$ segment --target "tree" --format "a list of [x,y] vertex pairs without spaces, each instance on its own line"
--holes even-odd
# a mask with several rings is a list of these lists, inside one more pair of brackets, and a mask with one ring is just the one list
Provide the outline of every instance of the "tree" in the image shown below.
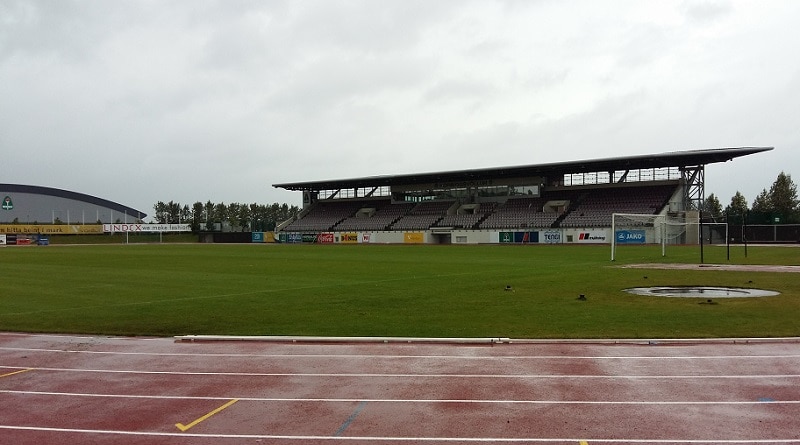
[[188,205],[185,205],[181,208],[180,213],[180,223],[191,223],[192,219],[192,213]]
[[157,223],[162,224],[166,223],[167,217],[167,205],[162,201],[158,201],[154,207],[155,213],[154,217]]
[[747,211],[747,200],[741,192],[737,190],[735,195],[731,199],[731,203],[724,210],[730,215],[744,215]]
[[723,210],[718,198],[712,193],[704,200],[702,211],[708,216],[712,217],[713,219],[717,219],[722,216]]
[[212,216],[212,220],[217,223],[221,223],[229,220],[228,215],[228,208],[224,202],[222,202],[214,205]]
[[762,190],[759,194],[755,199],[753,203],[752,210],[759,213],[769,213],[772,209],[770,197],[766,189],[762,189]]
[[758,219],[766,223],[772,223],[776,221],[784,222],[794,222],[800,220],[800,200],[798,200],[796,185],[792,181],[791,176],[782,171],[769,189],[763,189],[754,201],[752,209],[754,213],[758,215]]
[[772,211],[785,217],[788,218],[796,213],[800,210],[800,200],[798,200],[797,187],[792,181],[791,176],[781,172],[771,187],[769,193],[769,197]]
[[203,203],[198,201],[193,204],[191,214],[191,228],[193,232],[197,232],[200,230],[202,222],[206,220],[204,212],[204,208]]
[[215,205],[209,200],[204,206],[205,228],[207,230],[213,230],[214,226],[214,215]]
[[181,209],[180,204],[173,201],[166,204],[167,210],[167,219],[166,223],[180,223],[180,215]]

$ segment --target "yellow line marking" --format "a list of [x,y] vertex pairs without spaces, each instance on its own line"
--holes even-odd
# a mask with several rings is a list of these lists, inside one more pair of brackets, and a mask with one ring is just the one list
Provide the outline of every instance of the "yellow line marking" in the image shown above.
[[580,440],[579,445],[589,445],[588,442],[589,441],[581,441]]
[[201,417],[195,420],[187,425],[180,423],[176,423],[175,425],[180,431],[184,432],[209,418],[214,415],[229,407],[238,401],[240,399],[232,399],[232,400]]
[[32,368],[28,368],[30,369],[26,369],[8,373],[0,375],[0,378],[6,377],[26,372],[31,371],[34,369]]

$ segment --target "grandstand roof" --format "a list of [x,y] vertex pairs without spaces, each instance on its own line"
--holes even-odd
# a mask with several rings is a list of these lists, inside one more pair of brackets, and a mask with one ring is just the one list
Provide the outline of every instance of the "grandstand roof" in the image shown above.
[[460,170],[412,174],[375,176],[356,178],[273,184],[273,187],[296,191],[312,191],[421,184],[445,182],[470,181],[509,178],[534,177],[556,177],[568,174],[676,167],[691,167],[724,162],[743,156],[772,150],[774,147],[739,147],[733,148],[703,149],[643,155],[529,165]]

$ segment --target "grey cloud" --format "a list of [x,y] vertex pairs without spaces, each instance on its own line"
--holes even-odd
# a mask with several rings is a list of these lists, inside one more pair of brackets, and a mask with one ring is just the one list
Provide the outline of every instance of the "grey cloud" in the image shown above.
[[[147,210],[158,200],[268,201],[282,198],[299,204],[299,195],[272,189],[269,183],[546,162],[719,146],[776,145],[776,151],[760,158],[752,179],[742,180],[742,164],[715,166],[707,182],[724,201],[739,186],[750,200],[783,169],[797,176],[800,136],[794,111],[800,98],[800,43],[794,21],[800,11],[798,2],[776,0],[763,7],[749,2],[682,3],[505,1],[225,1],[199,0],[141,1],[14,1],[0,3],[0,150],[27,155],[4,160],[4,180],[64,188],[101,196]],[[667,16],[647,14],[649,7],[659,7]],[[32,158],[40,160],[38,168],[29,168]]]
[[688,1],[684,2],[683,9],[686,15],[690,20],[703,23],[712,22],[730,14],[734,10],[731,2],[727,0],[697,0],[693,1]]

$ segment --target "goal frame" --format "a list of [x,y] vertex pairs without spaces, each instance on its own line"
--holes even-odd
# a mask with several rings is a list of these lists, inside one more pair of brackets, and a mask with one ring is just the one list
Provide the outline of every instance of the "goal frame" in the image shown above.
[[662,257],[666,256],[666,245],[669,238],[667,231],[667,226],[684,226],[687,233],[692,225],[696,227],[696,238],[702,250],[703,240],[703,226],[720,225],[725,226],[725,238],[729,238],[729,228],[727,222],[704,223],[699,219],[691,221],[685,220],[681,222],[670,221],[669,216],[664,214],[612,213],[611,238],[611,261],[616,261],[616,256],[617,244],[618,216],[633,221],[645,222],[648,228],[652,228],[655,236],[658,242],[661,246]]

